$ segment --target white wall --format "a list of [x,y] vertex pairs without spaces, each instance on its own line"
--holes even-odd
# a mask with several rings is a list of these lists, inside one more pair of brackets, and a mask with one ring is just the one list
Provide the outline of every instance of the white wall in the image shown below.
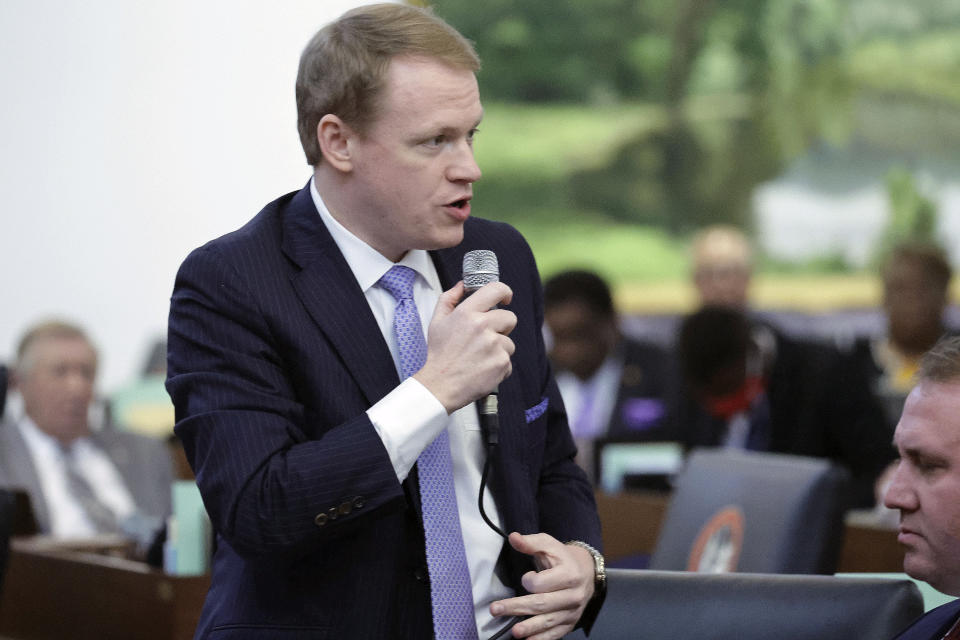
[[110,391],[138,374],[150,341],[165,334],[168,302],[177,266],[191,249],[244,223],[271,199],[301,187],[311,175],[297,140],[294,83],[300,51],[318,27],[365,0],[164,0],[3,0],[0,4],[0,293],[0,362],[10,362],[21,332],[36,320],[52,316],[71,318],[85,326],[101,349],[100,389]]

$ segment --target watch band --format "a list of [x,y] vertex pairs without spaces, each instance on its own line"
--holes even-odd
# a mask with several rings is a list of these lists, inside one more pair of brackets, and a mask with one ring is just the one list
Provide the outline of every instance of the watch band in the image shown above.
[[595,572],[594,579],[595,586],[598,593],[604,591],[606,584],[605,560],[602,554],[595,548],[591,545],[583,541],[577,540],[570,540],[566,544],[583,548],[590,553],[593,559]]

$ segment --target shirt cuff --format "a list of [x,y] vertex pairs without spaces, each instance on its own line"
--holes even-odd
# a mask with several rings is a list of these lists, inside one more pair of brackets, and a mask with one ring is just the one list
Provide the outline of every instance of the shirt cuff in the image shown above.
[[447,425],[448,415],[444,407],[428,389],[412,377],[405,380],[391,392],[367,410],[367,414],[383,443],[392,462],[399,481],[404,481],[421,453]]

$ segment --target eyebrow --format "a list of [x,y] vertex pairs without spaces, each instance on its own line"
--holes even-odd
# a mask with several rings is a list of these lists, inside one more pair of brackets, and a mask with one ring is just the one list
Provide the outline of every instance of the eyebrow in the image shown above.
[[907,447],[902,452],[901,457],[906,457],[912,459],[916,459],[921,458],[936,462],[946,462],[949,458],[935,450],[931,450],[915,447]]

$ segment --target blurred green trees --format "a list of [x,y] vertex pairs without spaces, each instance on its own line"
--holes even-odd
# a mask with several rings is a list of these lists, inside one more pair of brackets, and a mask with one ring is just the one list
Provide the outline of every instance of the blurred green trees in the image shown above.
[[898,243],[906,241],[938,242],[936,230],[937,222],[937,209],[932,200],[922,193],[913,174],[904,168],[894,168],[886,175],[886,184],[889,203],[888,220],[874,250],[873,263],[878,268]]
[[[658,225],[677,235],[709,222],[726,221],[750,227],[750,196],[755,185],[778,174],[787,158],[804,150],[825,128],[824,122],[836,117],[836,99],[844,94],[844,81],[836,60],[846,51],[842,0],[648,0],[525,0],[521,2],[493,0],[479,4],[462,0],[436,0],[434,9],[475,42],[485,62],[479,77],[485,98],[510,102],[562,102],[582,104],[587,108],[622,102],[654,102],[664,110],[657,127],[619,141],[605,163],[578,168],[563,183],[568,204],[622,221]],[[535,198],[536,185],[528,185],[527,193]],[[487,184],[488,192],[501,185]],[[698,113],[690,112],[696,100]]]
[[[728,222],[752,229],[755,187],[782,174],[793,161],[815,149],[861,149],[878,162],[886,155],[906,156],[898,164],[917,171],[917,161],[937,157],[947,172],[960,153],[960,0],[700,0],[487,0],[422,0],[474,41],[484,63],[479,78],[488,114],[477,145],[485,176],[476,188],[483,214],[525,227],[546,222],[577,221],[580,236],[599,221],[608,226],[645,225],[666,231],[680,246],[690,231],[709,223]],[[874,183],[883,183],[891,167],[869,165]],[[859,180],[862,173],[852,166],[833,181]],[[885,236],[899,233],[901,223],[893,220]],[[565,246],[551,230],[550,242]]]

